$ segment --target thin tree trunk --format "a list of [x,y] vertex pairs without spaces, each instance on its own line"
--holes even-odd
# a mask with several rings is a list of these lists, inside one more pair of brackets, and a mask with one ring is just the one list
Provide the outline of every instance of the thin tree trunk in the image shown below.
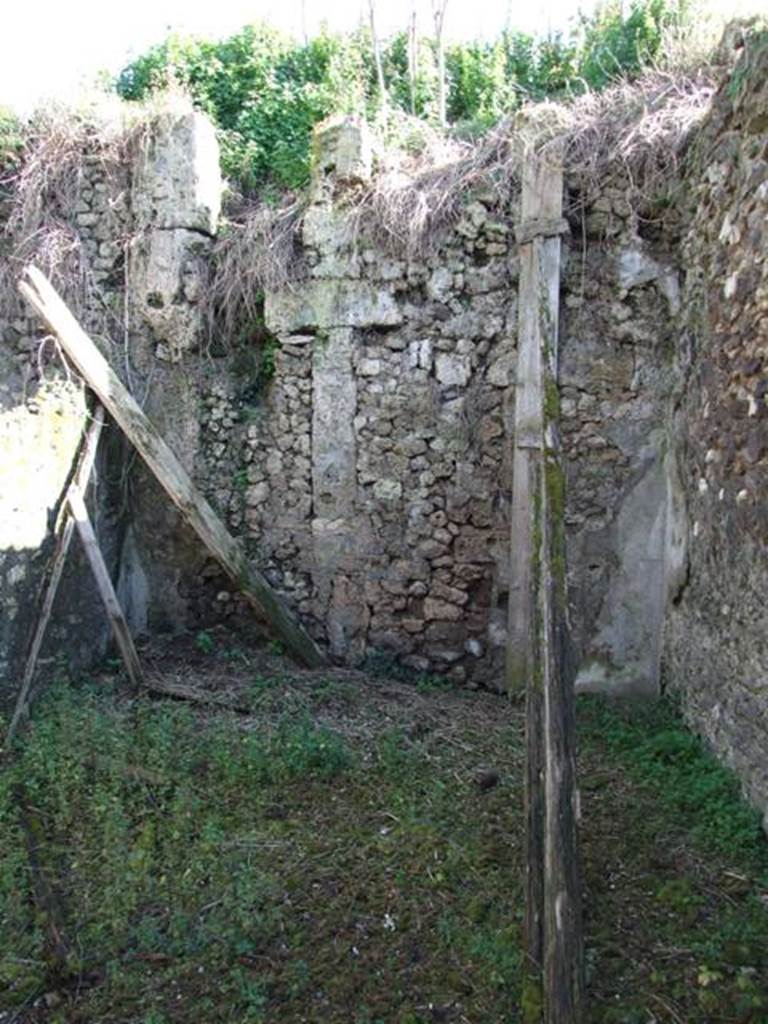
[[375,0],[368,0],[369,22],[370,27],[379,92],[381,119],[386,127],[388,119],[388,98],[378,37],[376,29]]
[[408,65],[409,96],[410,112],[412,116],[416,116],[416,94],[418,63],[417,18],[416,9],[414,0],[409,18],[407,51]]
[[441,127],[445,128],[447,124],[447,110],[445,60],[444,32],[445,14],[448,0],[432,0],[433,18],[437,51],[438,73],[438,119]]

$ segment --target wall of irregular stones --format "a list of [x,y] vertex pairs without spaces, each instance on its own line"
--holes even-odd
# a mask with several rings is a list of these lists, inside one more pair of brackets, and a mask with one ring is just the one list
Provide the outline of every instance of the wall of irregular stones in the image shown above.
[[[174,103],[161,112],[130,167],[117,164],[94,132],[92,151],[83,153],[76,170],[76,192],[45,226],[78,256],[68,295],[84,325],[186,464],[192,468],[199,453],[199,407],[209,379],[218,375],[202,352],[207,335],[199,301],[220,203],[221,187],[216,139],[209,121]],[[37,613],[40,587],[53,544],[53,526],[88,413],[85,393],[31,311],[7,292],[0,315],[0,703],[12,701]],[[205,562],[163,495],[126,448],[119,432],[108,424],[90,503],[102,548],[135,632],[187,624],[190,603],[183,595],[191,564]],[[106,650],[109,632],[96,590],[75,538],[41,663],[58,670],[89,665]],[[12,252],[21,239],[6,232],[5,247]],[[14,261],[3,268],[12,280],[21,266]]]
[[[63,362],[52,339],[47,337],[35,315],[11,292],[4,292],[0,314],[0,705],[12,699],[38,609],[38,595],[45,567],[52,552],[52,529],[88,414],[85,393]],[[120,284],[127,222],[126,179],[112,174],[98,153],[83,154],[77,199],[69,213],[68,230],[56,225],[63,248],[74,245],[83,254],[79,266],[88,268],[88,287],[76,283],[82,320],[95,337],[103,337],[104,326],[122,324]],[[104,648],[109,635],[95,589],[75,543],[41,662],[57,672],[70,663],[82,665]],[[95,514],[108,562],[115,565],[115,508],[103,459],[96,470],[99,499]],[[6,284],[21,268],[15,264],[7,268]],[[5,237],[3,247],[12,249],[18,238]],[[4,197],[3,215],[11,197]]]
[[[423,261],[387,257],[371,240],[351,235],[345,206],[371,174],[369,146],[360,125],[340,120],[316,138],[319,175],[302,228],[307,280],[266,297],[266,319],[279,344],[276,371],[261,418],[248,428],[246,528],[276,581],[338,658],[395,660],[414,670],[444,672],[458,681],[501,687],[507,624],[511,432],[514,410],[517,310],[516,203],[502,203],[493,191],[468,196],[461,218]],[[620,181],[576,220],[565,248],[561,373],[564,446],[568,472],[567,527],[569,532],[572,614],[582,688],[653,692],[658,688],[662,617],[670,575],[668,529],[673,503],[662,427],[674,341],[671,323],[679,308],[679,281],[673,258],[656,252],[639,238]]]
[[[423,260],[393,256],[367,235],[349,233],[348,206],[372,173],[369,140],[354,121],[332,123],[318,138],[319,168],[301,230],[306,278],[266,297],[265,320],[230,349],[208,330],[201,307],[221,196],[215,140],[208,122],[188,111],[169,110],[118,190],[95,161],[88,165],[73,221],[88,251],[99,294],[117,314],[107,347],[114,365],[248,552],[337,661],[442,673],[470,685],[501,685],[507,622],[511,428],[514,413],[517,312],[516,202],[482,190],[467,196],[461,217]],[[764,366],[768,317],[765,251],[768,206],[765,42],[749,42],[695,142],[685,204],[673,229],[639,230],[620,174],[574,217],[564,243],[560,370],[571,613],[580,689],[655,694],[661,683],[680,692],[691,720],[738,770],[756,802],[768,802],[765,750],[766,513],[763,500],[766,450]],[[1,320],[0,378],[3,424],[0,472],[17,481],[19,451],[36,464],[43,487],[0,486],[4,532],[0,553],[0,681],[12,685],[50,535],[50,522],[83,420],[83,395],[61,372],[40,387],[39,330],[23,310]],[[136,633],[202,627],[242,612],[237,596],[184,527],[155,482],[121,445],[115,431],[97,498],[101,535]],[[57,617],[48,654],[103,651],[107,633],[86,574],[74,564]]]
[[[200,303],[216,227],[220,189],[212,129],[199,115],[170,110],[157,122],[118,198],[98,176],[85,181],[73,221],[89,249],[101,296],[122,311],[106,343],[113,364],[233,531],[242,536],[251,556],[339,661],[446,673],[455,681],[501,686],[507,621],[511,429],[514,410],[517,266],[514,203],[483,192],[468,196],[462,216],[424,261],[385,256],[374,241],[351,236],[345,202],[372,172],[369,142],[354,121],[329,126],[318,139],[321,168],[302,227],[308,278],[265,299],[270,345],[222,347],[206,329]],[[563,432],[568,467],[572,616],[583,687],[655,691],[666,567],[665,536],[669,498],[661,431],[669,380],[670,320],[679,298],[675,264],[638,239],[620,182],[578,218],[566,243],[562,334]],[[102,540],[110,547],[120,596],[136,633],[195,628],[239,611],[238,601],[145,469],[126,451],[111,454],[116,485]],[[64,650],[76,624],[55,635]]]
[[755,803],[768,809],[768,671],[768,564],[765,557],[768,540],[768,258],[768,37],[764,34],[748,41],[730,77],[721,85],[695,149],[696,172],[689,229],[683,242],[682,263],[686,268],[672,427],[688,507],[689,545],[686,583],[669,609],[665,633],[665,680],[680,695],[690,720],[741,775]]

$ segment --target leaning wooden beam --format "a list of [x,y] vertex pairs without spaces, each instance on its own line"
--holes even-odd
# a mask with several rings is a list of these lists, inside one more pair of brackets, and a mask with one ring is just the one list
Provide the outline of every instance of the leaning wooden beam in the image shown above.
[[66,353],[142,457],[192,529],[253,606],[258,609],[297,660],[311,668],[325,665],[324,656],[301,625],[297,623],[284,603],[261,574],[250,566],[241,545],[233,538],[207,502],[194,486],[178,460],[43,274],[33,266],[27,266],[19,286],[21,292],[57,336]]
[[101,552],[93,527],[90,520],[82,493],[74,482],[67,491],[67,501],[76,525],[112,629],[114,637],[122,656],[129,677],[135,690],[139,690],[143,685],[144,680],[142,670],[129,628],[124,616]]
[[511,534],[509,633],[506,681],[511,692],[526,693],[526,929],[525,1001],[529,1007],[540,1006],[543,1024],[575,1024],[583,1018],[583,956],[576,840],[573,680],[569,670],[565,567],[564,490],[558,433],[557,359],[563,176],[559,153],[525,155],[520,230],[519,339],[515,402],[515,434]]
[[[62,576],[75,526],[68,504],[65,500],[54,530],[55,546],[46,577],[44,596],[26,661],[20,689],[15,708],[6,737],[6,745],[10,743],[21,722],[28,714],[28,695],[34,676],[40,652],[52,611],[54,602]],[[94,465],[99,441],[104,423],[105,416],[103,407],[98,405],[86,432],[79,460],[73,480],[81,492],[85,491]]]

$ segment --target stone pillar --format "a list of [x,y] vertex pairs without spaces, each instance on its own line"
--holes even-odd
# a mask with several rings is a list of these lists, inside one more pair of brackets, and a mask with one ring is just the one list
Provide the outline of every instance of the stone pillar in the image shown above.
[[357,408],[356,345],[359,328],[397,325],[401,317],[390,295],[361,280],[360,260],[350,237],[348,213],[334,201],[339,186],[352,187],[364,183],[371,175],[372,147],[367,127],[355,118],[334,118],[317,128],[313,142],[313,175],[310,190],[311,204],[304,217],[303,238],[309,273],[301,288],[267,295],[265,319],[284,347],[291,347],[299,336],[303,345],[311,334],[312,410],[311,433],[311,573],[313,584],[313,615],[324,623],[333,656],[355,661],[364,655],[368,617],[360,576],[367,571],[372,550],[371,533],[359,501],[357,444],[354,424]]
[[[207,326],[201,302],[220,210],[222,184],[214,125],[185,101],[172,100],[153,123],[150,138],[136,165],[131,194],[134,236],[127,273],[128,341],[124,370],[127,385],[191,476],[201,448],[200,418],[203,376],[199,359],[205,348]],[[123,546],[118,591],[130,613],[132,627],[138,631],[149,625],[182,629],[187,623],[186,579],[204,565],[205,554],[148,471],[137,463],[131,479],[131,528]]]

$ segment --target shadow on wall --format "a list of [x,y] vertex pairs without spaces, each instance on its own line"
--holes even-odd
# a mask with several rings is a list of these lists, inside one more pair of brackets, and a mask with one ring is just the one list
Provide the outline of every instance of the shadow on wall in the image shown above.
[[[5,703],[10,700],[38,605],[37,594],[55,519],[80,441],[87,413],[85,393],[80,384],[63,378],[45,382],[32,399],[0,412],[0,700]],[[82,630],[77,643],[87,644],[90,654],[99,643],[100,631]],[[82,611],[76,607],[67,607],[68,616]]]

